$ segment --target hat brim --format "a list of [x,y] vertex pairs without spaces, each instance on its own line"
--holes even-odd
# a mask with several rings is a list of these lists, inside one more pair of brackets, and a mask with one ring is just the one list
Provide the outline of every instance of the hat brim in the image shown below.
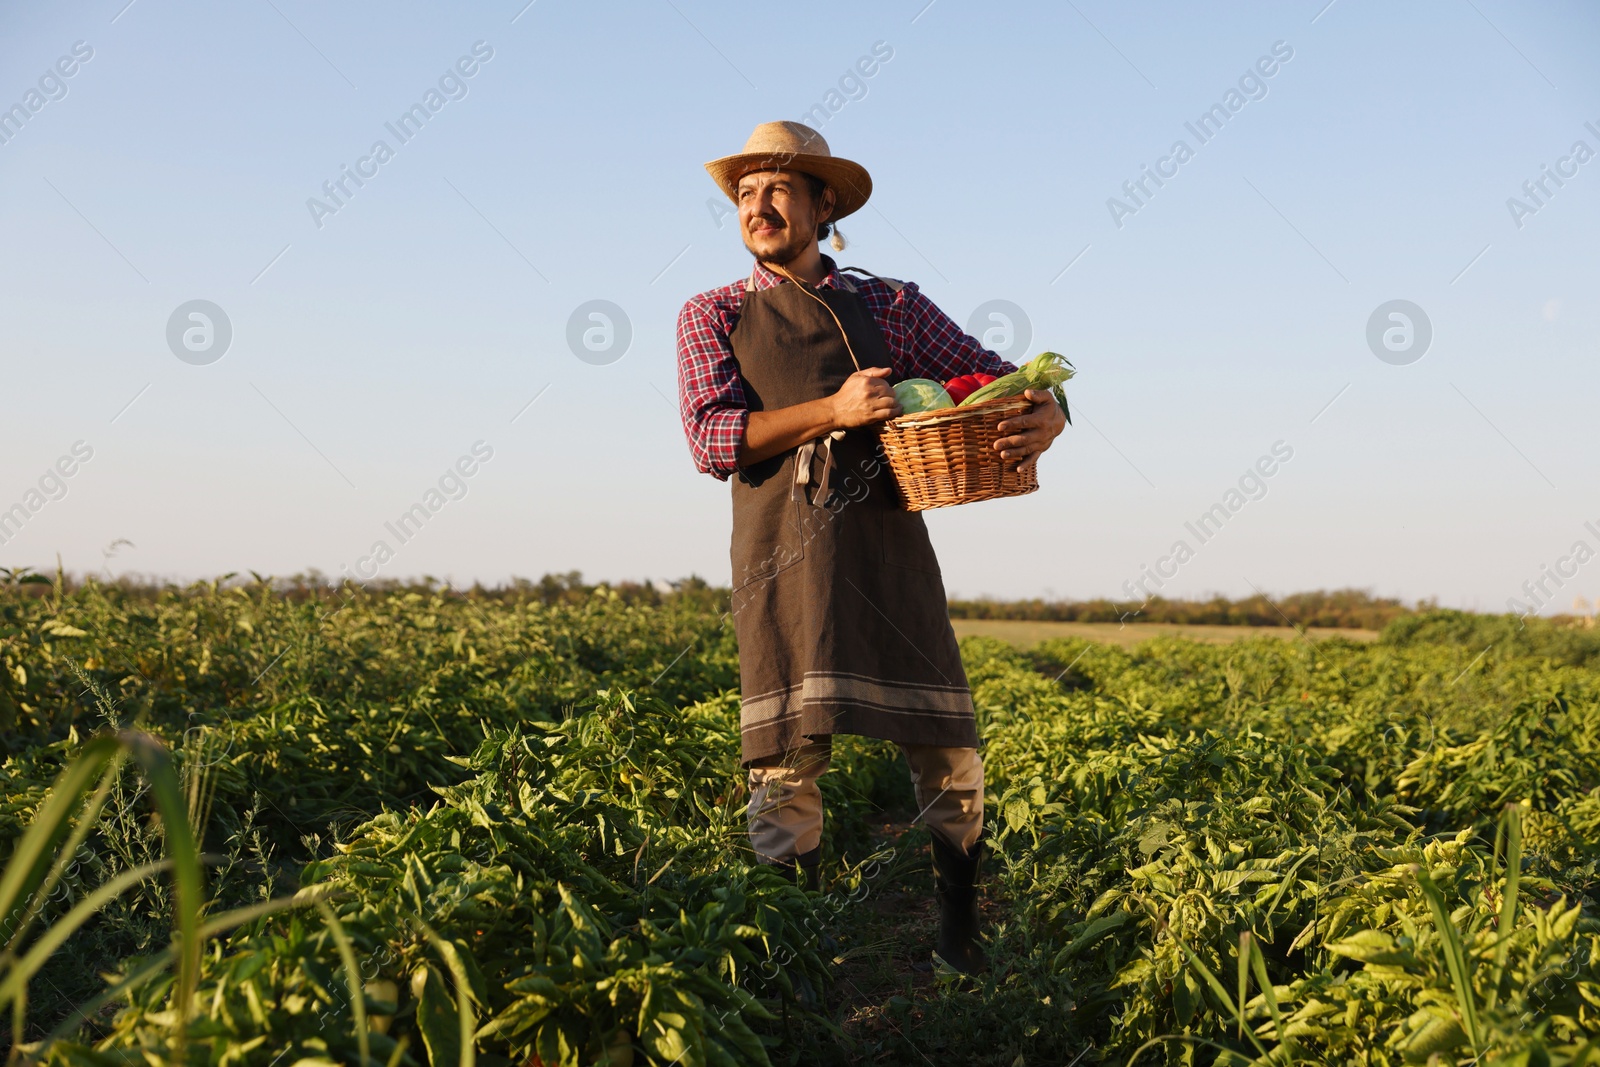
[[834,190],[836,202],[830,221],[835,221],[856,212],[867,202],[872,190],[872,181],[866,169],[849,159],[800,153],[743,153],[720,158],[704,164],[706,170],[731,200],[737,203],[737,187],[741,178],[753,171],[787,169],[808,173],[822,180]]

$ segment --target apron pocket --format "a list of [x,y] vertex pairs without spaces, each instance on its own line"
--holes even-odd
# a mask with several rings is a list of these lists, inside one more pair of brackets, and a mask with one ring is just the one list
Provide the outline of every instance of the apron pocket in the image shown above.
[[[778,530],[770,531],[767,538],[740,545],[736,540],[733,553],[733,591],[738,591],[753,583],[770,580],[805,558],[805,546],[798,506],[791,502],[786,502],[782,509],[789,521],[781,523]],[[771,537],[771,532],[779,536],[775,539]]]

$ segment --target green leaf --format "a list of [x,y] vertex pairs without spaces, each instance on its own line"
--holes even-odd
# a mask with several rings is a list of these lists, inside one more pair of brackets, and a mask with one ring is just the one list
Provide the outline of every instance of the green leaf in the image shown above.
[[1058,967],[1075,957],[1127,923],[1132,917],[1132,912],[1120,911],[1089,922],[1078,935],[1055,956],[1054,965]]
[[[1185,956],[1192,967],[1199,972],[1220,1003],[1237,1019],[1251,1042],[1263,1057],[1268,1056],[1268,1051],[1254,1032],[1244,1025],[1243,1005],[1234,1002],[1220,981],[1181,938],[1174,937],[1174,941]],[[1152,918],[1159,927],[1166,928],[1158,915],[1152,908]]]
[[[1240,931],[1237,953],[1237,1004],[1242,1005],[1247,1004],[1247,998],[1250,956],[1253,945],[1253,936],[1249,930]],[[1242,1037],[1243,1019],[1241,1014],[1237,1036]]]
[[1507,956],[1514,927],[1518,901],[1521,860],[1521,807],[1508,804],[1502,817],[1502,824],[1507,840],[1506,873],[1499,914],[1493,979],[1485,1007],[1491,1011],[1495,1008],[1503,980]]
[[1429,906],[1436,929],[1441,936],[1445,958],[1460,1009],[1467,1036],[1475,1052],[1483,1052],[1483,1047],[1470,975],[1460,934],[1450,917],[1442,894],[1433,881],[1427,869],[1420,866],[1414,871]]
[[1005,803],[1004,814],[1008,828],[1013,832],[1020,832],[1030,824],[1029,812],[1029,806],[1026,800],[1020,797],[1015,797]]
[[416,1020],[429,1055],[429,1062],[436,1067],[453,1067],[460,1062],[462,1050],[457,1004],[447,988],[441,973],[432,963],[424,963],[415,970],[412,980],[413,995],[418,995]]
[[1467,1036],[1456,1019],[1435,1015],[1406,1039],[1401,1046],[1402,1053],[1408,1060],[1424,1061],[1434,1054],[1451,1052],[1467,1042]]
[[1409,966],[1417,962],[1412,953],[1399,947],[1390,935],[1374,930],[1362,930],[1341,941],[1328,944],[1327,949],[1333,953],[1367,963],[1394,966]]
[[1183,968],[1172,982],[1174,1011],[1178,1025],[1186,1027],[1194,1016],[1202,1001],[1202,991],[1199,981],[1193,976],[1188,968]]
[[362,1066],[370,1060],[370,1046],[365,1006],[365,992],[351,941],[333,910],[326,902],[319,900],[316,905],[335,941],[344,968],[347,987],[354,1018],[353,1022],[357,1034]]
[[1143,856],[1147,859],[1167,845],[1170,832],[1172,828],[1171,824],[1161,820],[1156,820],[1149,825],[1139,839],[1138,847]]
[[684,1067],[703,1067],[704,1060],[699,1048],[686,1040],[684,1031],[676,1028],[667,1028],[660,1025],[662,1016],[658,1016],[651,1033],[642,1035],[642,1042],[654,1057],[667,1064],[680,1064]]
[[1274,1023],[1276,1033],[1279,1040],[1292,1052],[1294,1047],[1286,1032],[1282,1015],[1276,997],[1276,993],[1265,966],[1265,961],[1257,941],[1253,937],[1250,943],[1250,953],[1252,968]]

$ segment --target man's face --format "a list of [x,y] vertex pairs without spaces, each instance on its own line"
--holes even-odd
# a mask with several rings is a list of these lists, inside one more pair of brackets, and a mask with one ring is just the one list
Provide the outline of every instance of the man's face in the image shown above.
[[737,187],[738,210],[742,236],[747,249],[760,261],[788,264],[816,244],[817,225],[831,217],[835,197],[831,189],[825,189],[820,202],[813,202],[806,178],[800,172],[768,169],[751,173],[741,178]]

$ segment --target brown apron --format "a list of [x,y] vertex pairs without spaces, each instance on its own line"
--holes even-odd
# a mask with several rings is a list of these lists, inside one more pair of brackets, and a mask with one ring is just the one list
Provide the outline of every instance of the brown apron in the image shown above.
[[[949,747],[977,747],[973,702],[951,625],[940,569],[921,515],[900,509],[897,491],[871,428],[842,431],[742,469],[733,483],[732,606],[740,657],[742,758],[745,765],[792,750],[814,738],[838,733]],[[857,367],[892,365],[885,342],[867,307],[853,287],[816,289],[793,281],[757,291],[751,275],[730,340],[752,411],[782,408],[832,395]]]

